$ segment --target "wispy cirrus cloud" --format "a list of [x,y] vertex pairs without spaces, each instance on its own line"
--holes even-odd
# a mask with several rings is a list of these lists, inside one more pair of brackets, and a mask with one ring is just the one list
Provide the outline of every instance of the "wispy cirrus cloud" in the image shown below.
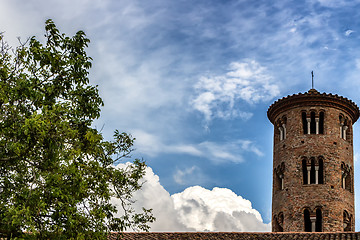
[[197,146],[202,152],[203,156],[207,156],[215,163],[219,164],[225,162],[230,162],[237,163],[244,162],[243,154],[246,152],[252,153],[258,156],[263,156],[263,154],[259,148],[257,147],[255,143],[249,140],[243,140],[239,139],[231,142],[226,142],[221,144],[213,142],[207,141],[201,143]]
[[152,156],[156,156],[164,153],[183,154],[205,158],[209,159],[213,164],[220,164],[225,162],[240,163],[246,160],[242,157],[246,153],[250,153],[260,157],[264,155],[260,148],[256,144],[256,143],[250,140],[238,139],[231,141],[221,142],[205,141],[198,143],[166,143],[160,136],[139,130],[135,130],[131,132],[136,138],[135,146],[138,151],[146,155]]
[[339,7],[350,6],[354,5],[358,3],[360,3],[358,0],[353,1],[345,0],[310,0],[314,3],[318,3],[322,5],[323,6],[333,8]]

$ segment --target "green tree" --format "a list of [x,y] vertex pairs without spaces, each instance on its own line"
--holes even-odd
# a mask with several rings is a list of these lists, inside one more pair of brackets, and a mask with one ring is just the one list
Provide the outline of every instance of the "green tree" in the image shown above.
[[[0,189],[0,237],[12,238],[17,237],[25,238],[62,239],[105,238],[110,231],[123,231],[127,229],[149,230],[147,223],[155,221],[150,211],[145,209],[140,213],[136,213],[132,207],[132,193],[141,188],[141,181],[146,167],[144,161],[136,160],[124,170],[114,167],[122,159],[130,156],[134,139],[129,135],[116,130],[112,141],[105,141],[100,132],[91,126],[94,120],[100,116],[100,109],[103,104],[96,86],[89,85],[88,72],[91,66],[91,58],[87,56],[85,50],[89,42],[83,31],[79,31],[72,38],[60,33],[52,20],[47,20],[45,26],[46,45],[33,37],[25,43],[20,43],[16,49],[11,48],[3,39],[3,34],[0,34]],[[111,202],[112,197],[120,199],[122,204],[122,217],[115,217],[117,210]]]

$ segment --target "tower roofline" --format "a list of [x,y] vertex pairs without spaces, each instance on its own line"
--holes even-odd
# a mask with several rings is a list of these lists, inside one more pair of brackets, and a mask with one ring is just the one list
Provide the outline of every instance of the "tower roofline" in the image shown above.
[[331,107],[340,109],[347,113],[351,117],[352,123],[355,123],[359,117],[359,109],[357,105],[352,101],[342,96],[318,92],[316,89],[310,89],[308,92],[289,95],[278,100],[273,103],[269,108],[267,112],[267,115],[270,121],[274,124],[276,117],[285,111],[296,107],[303,106],[316,106]]

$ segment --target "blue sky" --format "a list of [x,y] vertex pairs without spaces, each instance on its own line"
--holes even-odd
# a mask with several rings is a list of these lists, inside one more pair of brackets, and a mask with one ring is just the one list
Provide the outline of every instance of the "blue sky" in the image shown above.
[[[114,128],[131,133],[137,139],[135,157],[143,157],[148,165],[148,182],[156,185],[156,190],[149,185],[138,198],[155,197],[153,208],[158,217],[158,222],[151,230],[234,230],[268,230],[271,216],[272,159],[272,134],[273,128],[266,115],[267,108],[277,99],[290,94],[308,91],[311,87],[311,70],[315,75],[315,87],[318,91],[343,95],[360,104],[359,86],[360,68],[360,1],[340,0],[307,0],[303,1],[203,0],[154,0],[150,1],[130,0],[33,0],[29,1],[11,0],[2,0],[0,11],[0,31],[4,31],[7,41],[15,46],[19,35],[23,40],[33,35],[43,38],[45,19],[52,18],[61,31],[71,35],[83,29],[91,40],[88,53],[94,60],[90,75],[91,83],[99,85],[100,93],[105,102],[100,119],[95,124],[107,139],[111,138]],[[358,157],[360,149],[359,127],[356,122],[354,130],[354,154]],[[360,191],[359,161],[355,157],[355,190]],[[203,224],[192,223],[192,229],[185,223],[190,219],[201,219]],[[170,213],[175,218],[174,225],[165,222]],[[360,197],[356,193],[356,213],[360,208]],[[231,224],[225,226],[218,223],[225,219]],[[228,204],[217,208],[211,208],[220,202]],[[217,215],[206,214],[209,209]],[[360,223],[360,217],[358,213],[355,220]],[[196,204],[207,210],[200,211]],[[252,229],[250,223],[260,227]],[[245,204],[238,208],[239,201]],[[360,230],[358,222],[356,230]]]

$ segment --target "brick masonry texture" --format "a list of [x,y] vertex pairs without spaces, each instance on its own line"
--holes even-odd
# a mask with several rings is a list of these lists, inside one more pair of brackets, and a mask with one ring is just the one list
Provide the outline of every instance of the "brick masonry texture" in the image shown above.
[[[304,209],[308,209],[311,215],[315,215],[316,209],[321,209],[322,217],[322,232],[344,232],[344,223],[343,214],[345,209],[352,216],[351,231],[355,230],[354,194],[353,177],[351,177],[351,191],[342,188],[342,171],[341,164],[344,163],[351,168],[350,176],[353,176],[353,158],[352,125],[359,116],[359,109],[354,103],[345,98],[329,94],[321,94],[313,89],[306,93],[286,97],[275,102],[268,110],[268,117],[274,125],[273,177],[272,222],[272,231],[280,231],[273,220],[282,212],[283,218],[282,227],[284,232],[305,232],[304,215]],[[302,161],[304,157],[308,159],[312,157],[323,159],[323,184],[303,184],[303,168]],[[320,112],[324,112],[323,134],[304,134],[302,112],[306,112],[308,118],[312,110],[318,118]],[[349,120],[346,140],[340,137],[340,114]],[[280,168],[283,163],[283,190],[280,185],[281,183],[275,170]],[[286,135],[285,139],[281,140],[278,127],[285,123]]]

